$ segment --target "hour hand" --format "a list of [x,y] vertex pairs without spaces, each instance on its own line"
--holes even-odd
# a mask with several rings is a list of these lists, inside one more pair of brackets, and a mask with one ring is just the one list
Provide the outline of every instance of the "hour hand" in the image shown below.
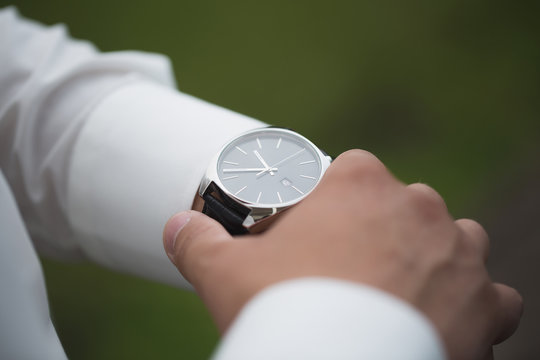
[[253,151],[255,155],[259,160],[265,168],[263,171],[269,171],[270,175],[274,175],[272,168],[270,168],[270,167],[262,157],[257,150],[255,150]]

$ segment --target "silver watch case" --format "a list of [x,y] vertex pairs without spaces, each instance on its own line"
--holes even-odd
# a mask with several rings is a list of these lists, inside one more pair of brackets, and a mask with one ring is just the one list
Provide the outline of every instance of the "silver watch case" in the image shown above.
[[218,164],[218,160],[221,154],[229,144],[239,138],[255,132],[260,132],[266,130],[275,132],[277,131],[296,136],[302,139],[312,146],[320,160],[321,166],[321,173],[314,188],[317,186],[326,170],[330,165],[332,158],[324,153],[315,145],[309,140],[303,136],[289,129],[269,126],[271,127],[258,128],[245,132],[228,141],[212,159],[200,184],[199,191],[199,196],[203,197],[213,184],[220,189],[223,194],[233,200],[240,205],[246,208],[249,212],[242,225],[251,233],[256,233],[264,230],[276,217],[280,213],[288,209],[299,202],[308,195],[312,190],[301,197],[289,202],[264,206],[258,204],[247,202],[238,198],[226,189],[219,178],[217,172]]

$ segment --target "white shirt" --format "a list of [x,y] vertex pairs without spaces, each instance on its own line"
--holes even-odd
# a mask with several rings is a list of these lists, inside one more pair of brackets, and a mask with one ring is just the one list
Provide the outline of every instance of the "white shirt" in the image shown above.
[[[62,25],[47,27],[20,17],[14,8],[0,9],[0,358],[19,359],[64,359],[65,355],[50,319],[42,272],[35,250],[45,255],[67,259],[87,259],[116,270],[185,288],[190,287],[169,261],[162,248],[161,236],[163,225],[173,213],[190,208],[200,180],[210,159],[227,140],[244,131],[264,125],[258,121],[197,99],[177,91],[168,59],[163,56],[138,52],[99,53],[90,43],[71,39]],[[280,283],[262,291],[244,307],[214,354],[214,359],[444,359],[445,355],[439,338],[428,320],[406,303],[371,287],[334,279],[304,278]]]

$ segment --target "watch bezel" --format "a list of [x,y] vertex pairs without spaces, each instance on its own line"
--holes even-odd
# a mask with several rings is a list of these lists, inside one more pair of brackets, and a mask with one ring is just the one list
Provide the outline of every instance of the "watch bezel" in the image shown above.
[[[272,216],[285,210],[296,204],[302,200],[316,188],[330,164],[331,158],[325,154],[311,141],[302,135],[294,131],[288,129],[277,127],[268,126],[266,127],[258,128],[247,131],[236,136],[225,143],[211,160],[199,187],[199,194],[202,198],[212,183],[216,186],[227,196],[239,204],[247,208],[249,212],[244,222],[244,227],[249,228],[267,217]],[[276,204],[261,204],[249,202],[241,199],[237,197],[227,189],[221,181],[218,175],[218,160],[225,149],[233,142],[242,137],[250,136],[255,133],[260,133],[262,132],[281,132],[290,136],[297,137],[304,141],[311,146],[319,160],[320,164],[320,172],[318,178],[314,187],[303,195],[290,201]]]

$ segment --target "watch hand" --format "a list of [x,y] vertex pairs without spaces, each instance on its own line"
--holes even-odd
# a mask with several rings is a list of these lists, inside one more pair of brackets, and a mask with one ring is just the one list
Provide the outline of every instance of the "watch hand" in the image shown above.
[[[291,155],[273,165],[272,166],[271,168],[274,168],[278,166],[296,156],[302,152],[305,151],[305,148],[302,148],[302,149]],[[264,170],[256,174],[256,176],[259,176],[268,171],[270,168]]]
[[267,170],[276,171],[279,169],[275,168],[239,168],[223,169],[222,171],[226,173],[241,172],[258,172]]
[[264,171],[269,170],[271,176],[272,175],[273,177],[274,173],[273,172],[265,161],[262,157],[257,150],[255,150],[253,151],[256,156],[266,169]]

